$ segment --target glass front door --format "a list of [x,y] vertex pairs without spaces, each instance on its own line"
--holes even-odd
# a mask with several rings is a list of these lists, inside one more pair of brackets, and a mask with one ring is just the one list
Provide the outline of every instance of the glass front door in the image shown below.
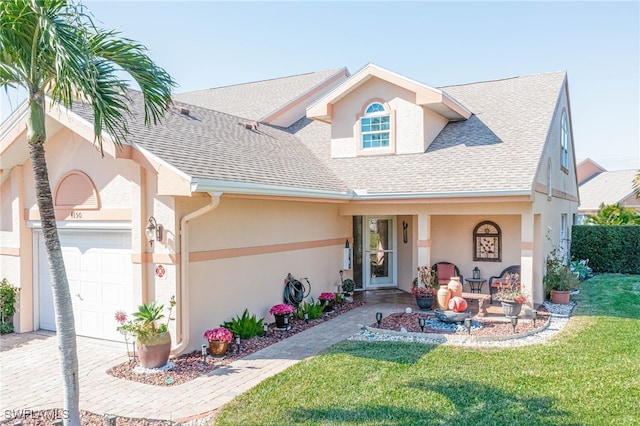
[[365,239],[364,244],[365,249],[363,263],[365,268],[364,275],[365,287],[369,288],[376,287],[388,287],[396,285],[396,262],[395,239],[395,220],[391,217],[368,217],[363,221],[364,229],[363,235]]

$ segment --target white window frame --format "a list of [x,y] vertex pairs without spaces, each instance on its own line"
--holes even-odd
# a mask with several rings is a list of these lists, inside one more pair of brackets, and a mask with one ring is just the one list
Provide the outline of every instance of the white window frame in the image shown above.
[[564,170],[568,170],[569,162],[569,153],[568,153],[570,138],[568,119],[566,111],[563,111],[561,119],[561,166]]
[[[365,109],[364,116],[360,118],[360,150],[371,150],[382,149],[386,150],[390,148],[392,144],[391,137],[391,114],[386,109],[384,105],[380,102],[371,102]],[[386,129],[374,130],[369,130],[365,131],[363,128],[364,124],[364,120],[370,120],[376,118],[386,118]],[[386,145],[372,146],[365,146],[365,135],[384,135],[386,134]],[[379,105],[383,110],[368,112],[374,105]],[[384,123],[380,123],[381,127]]]

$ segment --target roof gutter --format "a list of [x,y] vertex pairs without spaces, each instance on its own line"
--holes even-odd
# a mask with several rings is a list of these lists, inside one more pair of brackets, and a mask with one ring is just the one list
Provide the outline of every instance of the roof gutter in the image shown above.
[[440,192],[413,192],[391,193],[369,193],[365,191],[361,192],[359,190],[355,190],[352,198],[354,201],[359,200],[380,200],[403,199],[437,199],[460,198],[495,197],[532,196],[531,190],[521,189],[516,190],[479,191]]
[[188,222],[213,210],[219,207],[221,194],[220,192],[210,192],[211,200],[207,205],[182,217],[180,223],[180,254],[180,287],[177,300],[176,331],[181,340],[170,350],[173,355],[178,355],[187,349],[190,337],[189,316],[187,307],[189,299],[188,285],[189,277],[189,263],[188,240],[189,233]]
[[229,181],[193,179],[191,187],[191,192],[218,192],[238,194],[293,197],[308,198],[318,198],[341,199],[349,200],[353,198],[352,194],[344,192],[301,188],[243,182],[237,182]]

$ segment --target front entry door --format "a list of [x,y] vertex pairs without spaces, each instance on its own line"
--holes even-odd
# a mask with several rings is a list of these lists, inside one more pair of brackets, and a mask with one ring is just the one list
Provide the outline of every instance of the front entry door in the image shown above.
[[363,231],[365,249],[363,254],[364,276],[365,287],[370,288],[389,287],[396,286],[396,278],[395,219],[392,217],[366,217],[363,224],[365,229]]

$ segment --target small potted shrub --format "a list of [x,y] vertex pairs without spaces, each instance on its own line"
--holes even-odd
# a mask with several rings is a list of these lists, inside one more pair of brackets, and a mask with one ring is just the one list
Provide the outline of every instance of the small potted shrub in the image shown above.
[[519,316],[522,306],[526,302],[526,298],[521,291],[521,287],[518,273],[507,273],[505,277],[505,281],[496,295],[496,299],[501,301],[502,306],[505,316]]
[[283,330],[290,330],[289,320],[290,316],[295,310],[293,306],[286,304],[277,304],[271,307],[269,311],[270,314],[274,315],[275,320],[277,328]]
[[346,279],[342,281],[341,287],[342,293],[346,296],[350,296],[353,292],[355,289],[355,281],[351,279]]
[[165,324],[160,322],[164,317],[163,313],[164,305],[157,305],[155,300],[148,304],[144,303],[138,307],[138,311],[133,314],[133,320],[127,321],[127,315],[122,311],[116,312],[116,321],[120,324],[117,328],[124,336],[128,344],[128,335],[132,335],[136,340],[136,345],[138,352],[138,357],[142,366],[146,368],[158,368],[167,364],[169,358],[171,345],[171,338],[168,328],[168,323],[171,319],[171,313],[176,303],[173,296],[170,301],[170,306],[169,315]]
[[211,330],[206,330],[203,336],[209,343],[210,354],[213,356],[220,356],[225,354],[227,350],[229,342],[233,341],[233,335],[227,328],[221,327],[210,329]]
[[571,270],[569,266],[565,264],[563,256],[559,252],[558,246],[554,246],[548,255],[546,261],[546,272],[543,278],[543,283],[546,291],[549,296],[552,303],[557,304],[568,304],[570,300],[570,292],[576,288],[579,283],[579,279]]

